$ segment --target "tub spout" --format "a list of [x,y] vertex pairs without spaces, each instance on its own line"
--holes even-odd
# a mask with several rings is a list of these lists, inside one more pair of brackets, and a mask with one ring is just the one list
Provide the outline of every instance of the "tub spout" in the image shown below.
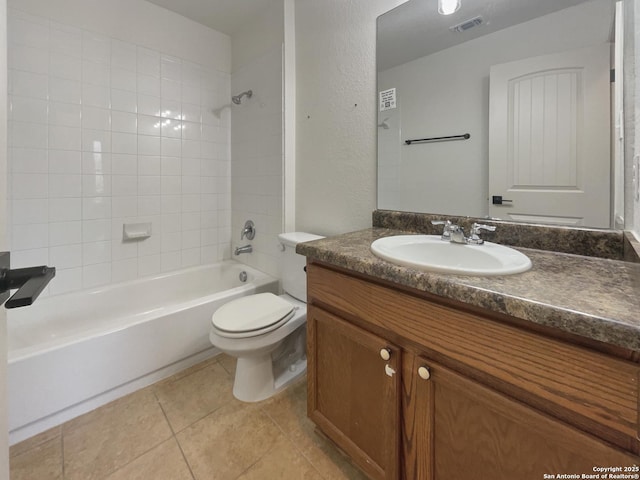
[[235,249],[234,254],[237,256],[243,253],[251,253],[252,251],[252,247],[249,243],[248,245],[237,247]]

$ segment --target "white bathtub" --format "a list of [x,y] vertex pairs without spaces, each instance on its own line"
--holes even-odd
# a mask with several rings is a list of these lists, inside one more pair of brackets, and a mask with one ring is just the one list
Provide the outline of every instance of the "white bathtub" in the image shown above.
[[[208,339],[211,314],[229,300],[256,292],[277,291],[277,279],[231,260],[217,264],[192,268],[96,289],[49,297],[40,298],[33,306],[8,311],[8,384],[10,437],[13,444],[76,416],[174,373],[216,353]],[[243,270],[247,273],[247,281],[242,283],[238,277]]]

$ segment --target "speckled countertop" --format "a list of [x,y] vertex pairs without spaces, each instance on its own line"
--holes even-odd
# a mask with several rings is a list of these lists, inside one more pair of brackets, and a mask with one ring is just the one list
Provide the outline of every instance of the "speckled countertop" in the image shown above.
[[485,277],[439,274],[395,265],[374,256],[370,250],[371,242],[384,236],[406,234],[406,231],[382,228],[372,228],[297,245],[297,252],[312,259],[472,305],[617,346],[640,351],[640,264],[614,260],[523,248],[516,248],[531,258],[534,267],[528,272],[507,276]]

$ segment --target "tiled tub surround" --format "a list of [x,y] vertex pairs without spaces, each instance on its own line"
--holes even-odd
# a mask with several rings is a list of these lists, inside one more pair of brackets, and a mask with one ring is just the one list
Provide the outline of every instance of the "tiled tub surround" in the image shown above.
[[388,282],[426,292],[473,307],[477,307],[589,339],[640,352],[640,298],[637,293],[640,289],[640,264],[608,259],[517,247],[531,259],[533,266],[528,272],[509,276],[487,277],[438,274],[395,265],[375,257],[370,250],[371,243],[378,238],[392,235],[407,234],[407,230],[375,228],[349,233],[297,245],[297,252],[309,258]]
[[[57,275],[49,289],[56,294],[217,261],[228,256],[230,236],[230,157],[229,108],[214,109],[230,98],[228,65],[203,65],[78,27],[64,24],[13,9],[9,10],[9,151],[12,261],[15,266],[46,264],[57,266]],[[143,241],[122,243],[122,223],[152,222],[152,237]],[[171,35],[180,43],[180,30]],[[212,50],[229,47],[212,45]]]

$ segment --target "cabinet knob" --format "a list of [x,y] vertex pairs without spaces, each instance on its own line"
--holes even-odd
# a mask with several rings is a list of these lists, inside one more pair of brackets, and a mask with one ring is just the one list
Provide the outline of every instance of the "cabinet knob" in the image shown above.
[[430,378],[430,372],[428,367],[422,366],[418,368],[418,374],[422,379],[427,380]]
[[387,361],[390,359],[391,355],[391,350],[387,348],[384,348],[380,350],[380,356],[383,360]]

